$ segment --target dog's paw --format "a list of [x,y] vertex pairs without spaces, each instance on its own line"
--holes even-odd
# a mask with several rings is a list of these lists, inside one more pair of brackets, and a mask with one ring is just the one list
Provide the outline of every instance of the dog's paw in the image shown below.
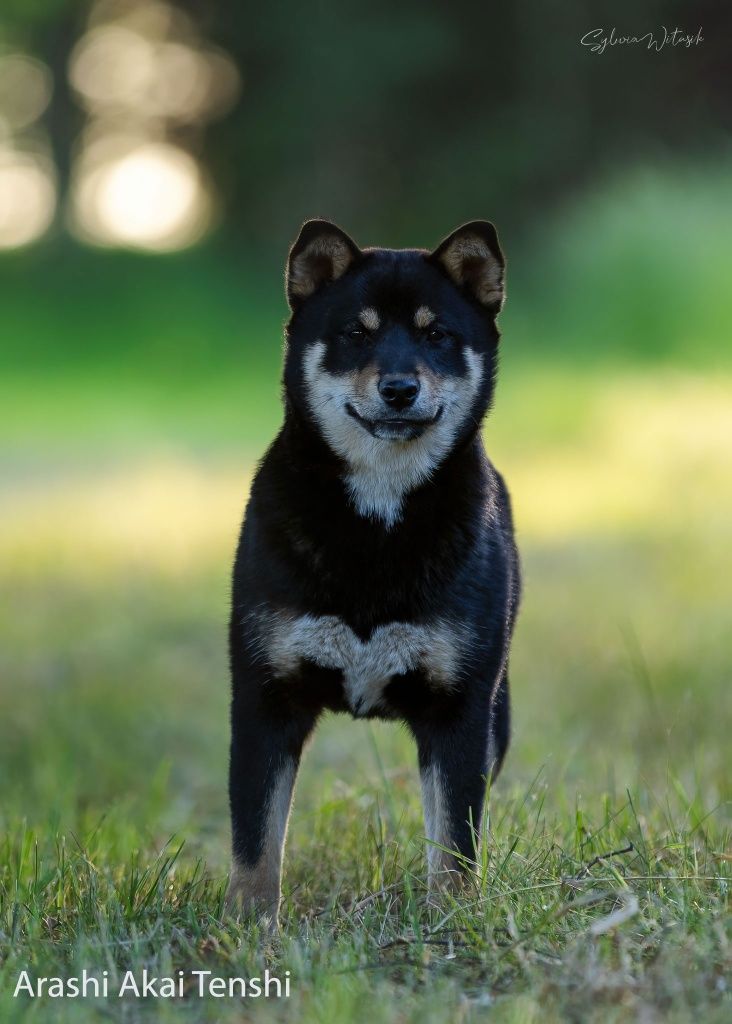
[[252,873],[249,869],[235,864],[232,870],[224,902],[224,912],[226,916],[234,918],[239,922],[255,924],[262,935],[271,938],[279,934],[279,911],[280,895],[279,888],[257,886],[253,885]]

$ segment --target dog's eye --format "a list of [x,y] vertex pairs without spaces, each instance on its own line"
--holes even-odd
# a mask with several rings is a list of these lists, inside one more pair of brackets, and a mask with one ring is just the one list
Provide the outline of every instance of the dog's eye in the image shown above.
[[362,340],[365,336],[365,331],[361,328],[357,327],[353,327],[348,329],[346,333],[348,338],[352,340]]
[[427,332],[427,336],[428,340],[434,342],[438,342],[442,340],[446,337],[445,333],[442,329],[438,328],[433,328]]

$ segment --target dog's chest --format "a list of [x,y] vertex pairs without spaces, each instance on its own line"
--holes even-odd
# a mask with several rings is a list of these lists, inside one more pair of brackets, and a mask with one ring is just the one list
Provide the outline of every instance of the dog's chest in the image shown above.
[[360,639],[347,624],[335,616],[296,616],[285,613],[269,613],[260,620],[260,645],[273,672],[280,677],[295,676],[303,661],[342,672],[345,699],[354,715],[363,715],[382,707],[385,686],[395,677],[411,671],[420,671],[432,688],[451,688],[456,684],[460,658],[460,630],[443,620],[417,624],[395,622],[378,626],[367,639]]

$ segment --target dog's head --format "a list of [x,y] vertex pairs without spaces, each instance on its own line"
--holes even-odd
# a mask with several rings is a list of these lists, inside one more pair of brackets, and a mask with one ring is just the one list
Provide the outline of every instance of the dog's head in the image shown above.
[[429,475],[453,447],[476,430],[491,401],[499,336],[495,321],[504,299],[504,261],[493,225],[481,220],[459,227],[433,251],[413,250],[360,249],[339,227],[320,219],[306,222],[289,255],[286,283],[292,314],[288,327],[284,382],[288,398],[354,472],[403,473],[411,467],[416,484]]

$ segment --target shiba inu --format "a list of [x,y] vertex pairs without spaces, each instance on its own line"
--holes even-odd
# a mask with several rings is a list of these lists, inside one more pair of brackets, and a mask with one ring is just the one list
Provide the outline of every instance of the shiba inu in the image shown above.
[[521,585],[507,488],[485,453],[480,428],[493,397],[499,339],[496,318],[504,301],[504,260],[494,227],[484,220],[465,224],[433,250],[362,249],[336,225],[318,219],[305,224],[289,254],[285,284],[292,314],[287,326],[283,381],[285,421],[254,478],[234,565],[230,645],[232,679],[230,783],[233,853],[229,903],[274,923],[279,907],[283,848],[294,783],[303,745],[324,709],[405,721],[416,741],[428,844],[428,875],[431,886],[459,884],[466,865],[477,853],[486,782],[500,770],[509,740],[508,656]]

